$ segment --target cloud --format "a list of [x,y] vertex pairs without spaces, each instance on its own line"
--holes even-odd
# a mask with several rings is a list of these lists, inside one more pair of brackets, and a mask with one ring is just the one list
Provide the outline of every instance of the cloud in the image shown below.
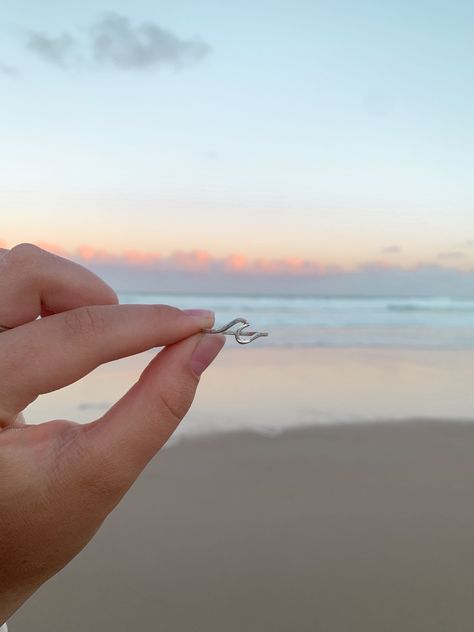
[[460,251],[449,251],[447,252],[442,252],[437,255],[438,259],[447,260],[460,259],[464,257],[464,253]]
[[[71,251],[49,242],[35,241],[38,246],[79,263],[92,270],[119,291],[141,291],[243,293],[267,294],[278,293],[338,296],[342,295],[413,296],[474,296],[474,267],[458,269],[448,261],[458,259],[458,251],[439,253],[448,255],[446,263],[431,263],[421,262],[408,268],[383,261],[370,261],[348,268],[297,257],[267,258],[250,258],[241,253],[233,253],[226,256],[216,257],[204,250],[176,251],[168,255],[154,251],[148,252],[130,249],[116,252],[86,244],[81,245]],[[0,247],[13,247],[0,239]]]
[[123,251],[123,257],[129,264],[134,265],[147,265],[152,264],[158,261],[162,256],[158,253],[147,253],[133,249]]
[[182,39],[170,31],[150,21],[134,26],[127,17],[112,13],[108,13],[96,21],[89,29],[83,41],[68,33],[53,36],[37,31],[30,31],[27,40],[27,48],[42,60],[65,70],[75,67],[92,68],[106,65],[121,70],[140,70],[167,66],[179,68],[201,60],[211,52],[211,47],[206,43],[197,39]]
[[[421,264],[406,270],[400,266],[374,263],[359,266],[351,270],[319,265],[315,262],[303,261],[301,268],[297,264],[298,271],[291,270],[288,260],[259,259],[242,261],[242,269],[239,257],[212,258],[205,267],[198,268],[194,263],[200,259],[195,253],[181,253],[180,256],[164,257],[154,265],[128,265],[119,256],[115,262],[91,260],[86,265],[118,291],[151,292],[225,293],[266,295],[275,294],[341,296],[388,296],[474,296],[474,269],[462,271],[437,264]],[[237,267],[233,267],[232,262],[237,263]]]
[[169,31],[151,22],[145,22],[137,27],[133,26],[128,18],[111,13],[104,16],[91,30],[91,44],[94,59],[100,63],[106,63],[121,69],[140,69],[164,65],[170,65],[178,67],[201,59],[207,55],[211,49],[206,43],[196,40],[187,40],[181,39]]
[[63,247],[53,243],[44,241],[36,241],[35,244],[39,247],[52,253],[63,257],[68,258],[69,254],[67,250],[63,248]]
[[401,252],[401,248],[399,246],[395,245],[391,245],[384,247],[382,250],[383,253],[388,254],[397,254]]
[[179,250],[173,252],[170,256],[162,259],[162,263],[163,269],[169,270],[170,269],[187,271],[192,272],[208,272],[212,259],[211,255],[207,252],[203,250],[199,250],[188,252]]
[[[117,261],[117,256],[109,252],[105,249],[101,248],[97,248],[87,245],[79,245],[76,251],[80,259],[87,262],[91,261],[102,262],[113,262]],[[120,257],[121,259],[124,257]]]
[[248,265],[248,261],[244,254],[235,253],[226,257],[224,264],[226,269],[232,271],[242,271],[246,269]]
[[6,64],[0,61],[0,75],[2,75],[10,77],[15,77],[19,75],[20,74],[18,68],[15,67],[8,64]]
[[78,246],[74,253],[67,253],[53,245],[42,242],[37,242],[38,246],[66,257],[75,257],[86,264],[95,263],[121,265],[133,267],[151,268],[164,271],[178,271],[194,273],[204,273],[215,272],[226,274],[277,276],[282,274],[292,276],[307,276],[323,274],[329,272],[329,268],[319,263],[296,257],[290,257],[275,259],[256,258],[251,259],[240,253],[233,253],[223,257],[215,257],[205,250],[184,251],[180,250],[173,251],[170,255],[164,256],[157,252],[144,252],[137,250],[126,250],[121,253],[112,253],[105,249],[83,244]]
[[37,32],[31,31],[29,34],[27,44],[28,49],[36,54],[44,61],[64,69],[68,68],[78,60],[78,45],[76,40],[69,34],[65,34],[55,37],[51,37],[41,32]]

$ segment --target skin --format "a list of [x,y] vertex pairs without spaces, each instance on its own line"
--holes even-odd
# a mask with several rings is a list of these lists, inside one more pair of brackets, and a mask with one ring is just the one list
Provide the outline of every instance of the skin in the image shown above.
[[[0,626],[47,580],[61,569],[83,549],[150,460],[166,442],[190,407],[202,372],[223,347],[225,337],[198,333],[204,328],[213,326],[213,312],[190,315],[167,305],[119,305],[115,292],[97,276],[82,266],[29,244],[21,244],[9,250],[0,249],[0,325],[14,328],[0,334]],[[129,391],[103,416],[85,425],[62,419],[51,420],[39,425],[27,425],[21,412],[41,394],[57,390],[78,380],[103,363],[132,355],[159,346],[165,347],[152,360]]]

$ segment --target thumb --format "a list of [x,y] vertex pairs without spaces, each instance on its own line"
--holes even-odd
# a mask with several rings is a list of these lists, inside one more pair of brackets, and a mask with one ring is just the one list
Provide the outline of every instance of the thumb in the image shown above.
[[88,473],[103,480],[95,483],[106,482],[119,491],[125,492],[149,461],[166,442],[191,406],[201,374],[220,352],[226,340],[223,335],[197,334],[164,348],[147,366],[136,383],[103,417],[82,427],[79,439],[81,446],[80,454],[90,454],[92,461],[88,458],[84,467],[92,467],[93,471]]

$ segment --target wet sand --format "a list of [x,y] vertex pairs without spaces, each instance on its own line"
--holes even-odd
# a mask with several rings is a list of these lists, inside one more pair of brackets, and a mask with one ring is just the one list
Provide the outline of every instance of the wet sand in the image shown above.
[[[271,431],[302,425],[328,424],[336,422],[358,422],[420,418],[465,420],[474,416],[474,350],[343,348],[247,348],[228,342],[224,350],[203,377],[195,403],[174,437],[188,436],[210,431],[247,430]],[[90,421],[101,415],[130,388],[157,352],[153,350],[101,366],[80,381],[56,392],[41,396],[25,411],[28,423],[36,423],[55,418],[67,418],[82,422]]]
[[125,498],[100,529],[95,539],[65,570],[42,587],[10,621],[10,632],[113,632],[117,630],[183,632],[452,632],[472,632],[474,621],[474,423],[413,421],[392,423],[303,428],[268,437],[248,432],[184,439],[163,451],[151,462]]

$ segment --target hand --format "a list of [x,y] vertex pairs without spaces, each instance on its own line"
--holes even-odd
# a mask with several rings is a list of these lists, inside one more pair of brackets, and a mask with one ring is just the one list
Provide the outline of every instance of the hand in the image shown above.
[[[200,330],[213,325],[213,312],[188,313],[166,305],[119,305],[114,291],[94,274],[81,266],[29,244],[21,244],[10,250],[0,249],[0,325],[14,328],[0,334],[0,626],[43,583],[68,563],[85,546],[149,461],[165,443],[191,405],[201,373],[223,347],[224,336],[198,334]],[[130,390],[103,416],[89,424],[81,425],[69,420],[53,420],[36,426],[23,423],[22,411],[41,394],[53,391],[75,382],[101,364],[138,353],[157,346],[166,346],[150,363]]]

